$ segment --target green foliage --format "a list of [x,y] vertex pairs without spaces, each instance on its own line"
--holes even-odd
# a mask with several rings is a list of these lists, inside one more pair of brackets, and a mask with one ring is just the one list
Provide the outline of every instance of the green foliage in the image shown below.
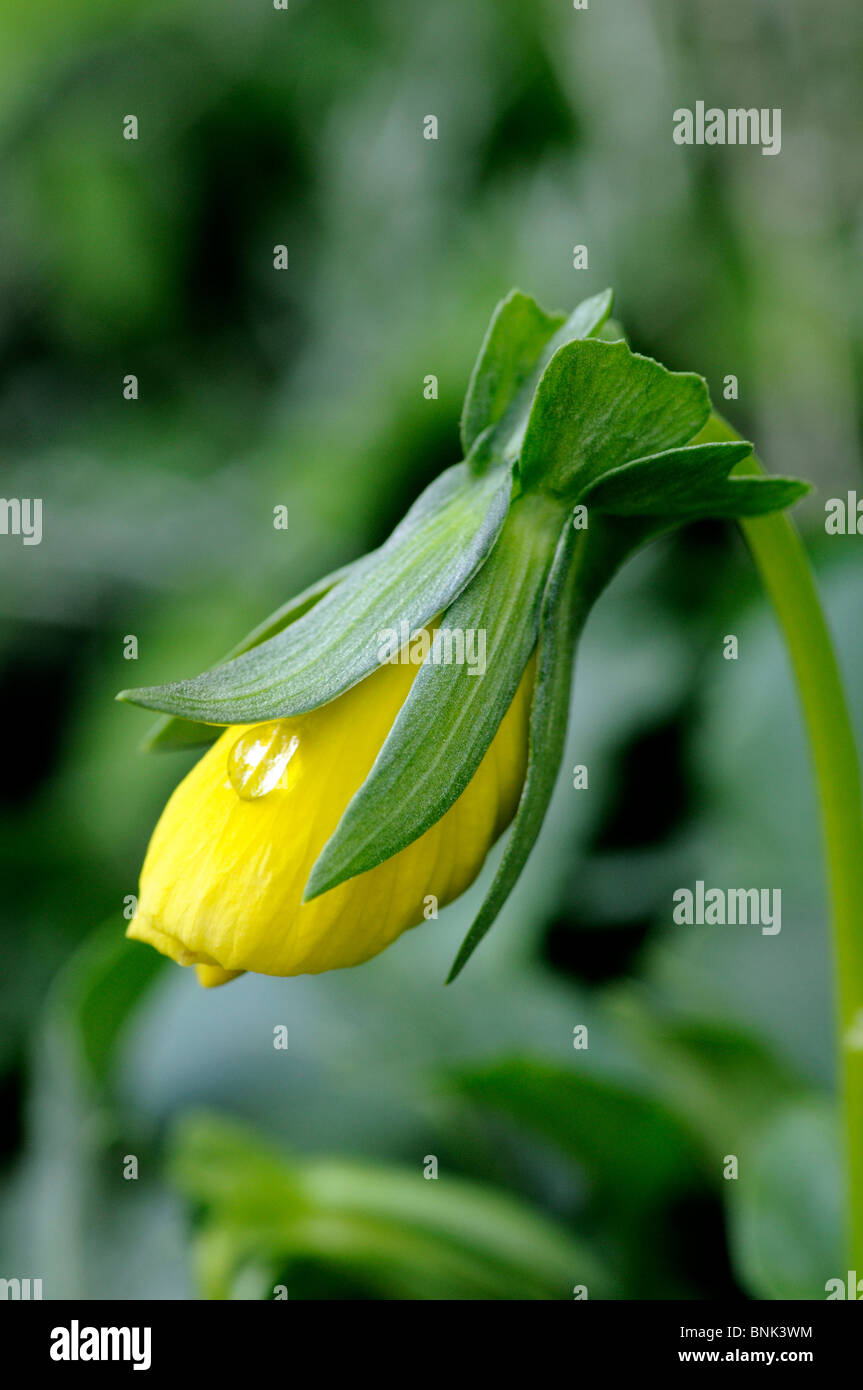
[[114,1082],[114,1066],[117,1048],[130,1017],[154,984],[165,964],[164,958],[125,940],[113,920],[97,931],[71,960],[55,981],[47,1008],[47,1035],[64,1057],[70,1087],[79,1091],[82,1097],[107,1097]]
[[482,632],[487,643],[484,671],[466,662],[443,664],[440,629],[366,781],[354,796],[312,872],[305,896],[312,897],[390,857],[413,841],[440,818],[464,791],[487,751],[514,696],[536,642],[543,594],[556,541],[565,522],[559,510],[540,499],[522,498],[513,505],[496,546],[480,572],[443,615],[440,627],[463,635]]
[[709,1167],[714,1182],[719,1180],[725,1152],[736,1150],[750,1134],[769,1121],[777,1111],[801,1098],[805,1090],[802,1080],[759,1039],[743,1027],[708,1018],[655,1020],[635,998],[624,996],[615,1001],[615,1015],[631,1035],[634,1044],[653,1074],[655,1091],[687,1119],[687,1125],[697,1137],[705,1165]]
[[460,431],[463,450],[466,458],[483,432],[498,425],[509,409],[514,398],[534,370],[543,348],[565,320],[564,314],[549,315],[528,295],[513,289],[497,306],[473,370],[463,406]]
[[174,1181],[202,1212],[196,1263],[204,1296],[228,1299],[244,1286],[244,1272],[251,1267],[260,1297],[274,1297],[275,1285],[286,1282],[290,1297],[293,1267],[301,1261],[351,1275],[368,1296],[416,1299],[572,1299],[575,1285],[586,1285],[594,1298],[608,1296],[612,1285],[599,1257],[572,1237],[562,1234],[522,1203],[446,1175],[426,1180],[422,1171],[349,1161],[287,1159],[265,1146],[253,1135],[214,1116],[187,1116],[175,1137],[171,1165]]
[[[350,566],[344,568],[318,581],[280,607],[230,651],[219,665],[224,664],[281,632],[307,612],[349,573]],[[219,735],[219,728],[167,715],[157,722],[142,745],[145,751],[174,751],[184,748],[209,746]]]
[[[539,624],[535,682],[531,706],[528,759],[525,782],[502,861],[489,891],[460,948],[447,980],[455,979],[494,922],[521,874],[539,833],[559,772],[566,736],[575,645],[597,589],[606,581],[612,565],[604,550],[613,539],[594,528],[578,551],[576,532],[569,524],[560,536],[543,598]],[[598,550],[603,563],[594,563]]]
[[636,457],[684,445],[694,437],[709,417],[710,403],[705,381],[693,373],[672,373],[655,361],[632,353],[624,342],[606,343],[590,339],[565,345],[557,351],[542,376],[533,403],[520,457],[520,474],[524,488],[535,487],[575,503],[597,478]]
[[843,1179],[836,1113],[820,1099],[810,1099],[779,1112],[770,1123],[743,1142],[740,1155],[740,1178],[727,1184],[731,1250],[742,1281],[754,1297],[764,1299],[825,1299],[828,1281],[837,1278],[845,1284],[847,1274],[843,1230]]
[[635,517],[662,517],[659,526],[664,529],[687,522],[709,518],[734,518],[761,515],[791,506],[809,491],[809,485],[801,481],[771,476],[737,478],[727,476],[734,466],[751,456],[751,446],[745,442],[694,444],[630,462],[603,474],[581,497],[593,513]]
[[569,1070],[546,1061],[522,1057],[505,1059],[480,1067],[456,1072],[450,1080],[455,1090],[476,1105],[503,1112],[513,1123],[551,1143],[586,1172],[591,1187],[607,1200],[635,1209],[683,1188],[695,1186],[704,1180],[703,1162],[692,1129],[685,1118],[654,1095],[645,1095],[614,1080],[582,1069],[577,1056]]
[[492,546],[505,517],[510,494],[510,476],[496,472],[477,479],[461,464],[442,474],[418,500],[380,550],[356,564],[337,587],[296,622],[223,666],[196,678],[161,687],[123,692],[118,698],[199,721],[229,723],[255,722],[300,713],[332,700],[379,665],[380,631],[407,622],[410,631],[431,621],[467,583]]
[[[539,1058],[509,1057],[482,1066],[454,1068],[445,1079],[453,1093],[481,1108],[499,1112],[521,1131],[531,1133],[567,1156],[585,1175],[592,1207],[626,1229],[625,1243],[636,1242],[644,1213],[682,1193],[718,1192],[726,1207],[730,1253],[740,1281],[752,1297],[766,1299],[824,1298],[826,1280],[843,1276],[842,1179],[834,1109],[805,1090],[753,1037],[727,1026],[655,1020],[638,1006],[634,997],[620,996],[621,1019],[652,1065],[649,1080],[624,1081],[597,1071],[586,1052],[576,1052],[568,1069]],[[637,1265],[635,1248],[627,1252],[633,1274]]]
[[[610,310],[612,298],[610,289],[581,302],[569,317],[562,314],[549,315],[530,297],[515,289],[497,305],[470,379],[462,413],[461,436],[466,457],[473,452],[478,462],[484,464],[489,455],[512,459],[518,456],[535,392],[544,372],[557,350],[566,344],[592,335],[600,329]],[[474,450],[481,436],[485,436],[482,447]]]
[[[137,1297],[162,1279],[165,1296],[185,1297],[182,1265],[171,1271],[162,1262],[170,1250],[176,1261],[182,1248],[178,1231],[166,1219],[163,1197],[156,1176],[151,1135],[140,1117],[129,1113],[117,1067],[133,1021],[147,1003],[164,971],[165,959],[124,939],[120,925],[114,920],[95,931],[67,961],[54,982],[33,1029],[29,1060],[33,1087],[22,1181],[9,1194],[20,1230],[7,1209],[4,1224],[4,1255],[14,1260],[32,1261],[45,1270],[45,1297]],[[142,1168],[137,1181],[123,1181],[121,1168],[130,1153]],[[134,1262],[122,1261],[130,1240],[136,1249]]]
[[[442,613],[445,623],[465,631],[490,625],[493,663],[500,644],[509,651],[511,633],[485,611],[488,592],[499,588],[498,607],[513,607],[527,641],[516,642],[497,687],[511,698],[535,638],[542,584],[556,543],[556,527],[537,522],[531,542],[539,542],[537,577],[530,574],[524,621],[518,613],[522,602],[503,592],[514,576],[508,539],[517,525],[502,526],[511,500],[510,468],[516,463],[521,489],[550,499],[561,508],[588,499],[599,514],[664,520],[631,533],[621,527],[626,542],[702,517],[760,514],[798,499],[807,488],[788,479],[732,479],[726,474],[752,451],[746,443],[705,443],[682,449],[705,425],[711,410],[705,381],[693,374],[676,373],[631,352],[626,343],[592,340],[610,310],[610,291],[582,302],[568,319],[547,314],[530,298],[515,290],[498,305],[471,377],[461,423],[467,462],[446,471],[422,495],[383,546],[342,573],[337,586],[330,577],[282,608],[242,643],[233,657],[197,678],[163,686],[124,691],[117,698],[164,711],[182,722],[159,726],[154,740],[182,746],[202,742],[196,724],[254,722],[297,714],[327,703],[373,670],[380,660],[381,632],[407,626],[408,633]],[[434,648],[368,787],[359,792],[345,825],[328,847],[310,889],[312,896],[380,863],[415,838],[446,811],[477,768],[506,707],[481,679],[471,684],[462,668],[443,677],[436,669]],[[428,758],[430,716],[443,704],[457,707],[457,723],[468,730],[454,754],[459,774],[437,789],[421,815],[410,815],[405,797],[394,796],[393,817],[405,827],[394,838],[374,833],[384,799],[393,795],[399,760]],[[424,781],[438,779],[433,767]]]

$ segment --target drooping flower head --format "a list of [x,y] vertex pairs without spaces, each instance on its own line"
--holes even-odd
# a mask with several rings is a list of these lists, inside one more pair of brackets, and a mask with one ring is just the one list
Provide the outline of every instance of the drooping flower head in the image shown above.
[[224,663],[194,679],[123,693],[120,697],[166,713],[150,741],[155,748],[213,744],[171,797],[150,842],[130,934],[186,965],[195,965],[204,985],[222,984],[245,970],[285,976],[359,964],[464,891],[479,873],[490,847],[514,819],[501,865],[450,975],[456,975],[493,921],[530,854],[552,792],[565,740],[574,645],[592,604],[623,560],[649,538],[699,516],[751,516],[789,505],[807,489],[791,479],[728,475],[746,467],[752,449],[713,419],[705,381],[634,354],[607,324],[609,292],[584,301],[569,318],[549,314],[515,291],[497,307],[472,375],[460,426],[465,458],[427,488],[383,547],[292,600],[252,633]]

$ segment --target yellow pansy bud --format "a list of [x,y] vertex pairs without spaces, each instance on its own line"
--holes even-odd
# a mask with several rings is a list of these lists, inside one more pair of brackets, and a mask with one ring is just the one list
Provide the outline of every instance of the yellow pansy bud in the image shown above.
[[412,664],[385,665],[335,700],[304,715],[267,724],[228,727],[172,794],[153,835],[142,872],[137,913],[127,932],[184,965],[196,964],[202,985],[223,984],[245,970],[282,977],[355,965],[372,957],[429,914],[429,904],[442,906],[462,893],[478,874],[490,848],[512,819],[524,781],[534,663],[530,662],[492,742],[467,788],[438,822],[397,855],[304,904],[302,897],[311,869],[354,793],[364,781],[418,671]]
[[[229,726],[173,795],[154,834],[144,866],[138,911],[128,933],[184,964],[195,964],[203,985],[222,984],[244,970],[282,976],[358,965],[465,890],[477,875],[491,846],[514,817],[514,825],[497,874],[449,972],[453,980],[496,919],[531,851],[546,813],[564,750],[574,649],[591,606],[624,560],[654,536],[704,516],[757,516],[789,505],[807,490],[793,479],[732,475],[752,451],[747,442],[701,436],[711,412],[706,382],[631,352],[624,341],[600,339],[612,300],[608,291],[581,302],[569,317],[550,313],[514,290],[495,312],[471,378],[461,421],[464,461],[441,474],[420,496],[383,546],[284,604],[218,666],[195,677],[119,695],[163,714],[150,746],[166,748],[211,742],[215,726]],[[416,636],[425,637],[418,670],[403,652]]]

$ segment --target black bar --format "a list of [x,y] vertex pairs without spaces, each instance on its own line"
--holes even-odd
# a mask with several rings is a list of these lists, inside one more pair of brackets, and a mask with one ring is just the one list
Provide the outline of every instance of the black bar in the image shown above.
[[[17,1362],[22,1373],[35,1370],[58,1378],[132,1372],[136,1360],[143,1375],[191,1369],[199,1381],[211,1373],[221,1377],[282,1369],[286,1376],[306,1375],[316,1361],[329,1375],[341,1355],[351,1375],[370,1372],[375,1365],[428,1381],[430,1372],[464,1367],[465,1352],[473,1350],[487,1368],[495,1359],[527,1356],[535,1361],[530,1380],[540,1379],[551,1358],[560,1356],[575,1377],[580,1372],[693,1370],[697,1376],[701,1367],[759,1366],[766,1371],[791,1365],[825,1372],[857,1362],[863,1325],[860,1310],[837,1301],[715,1304],[694,1303],[608,1302],[491,1304],[348,1302],[7,1302],[3,1308],[4,1360]],[[103,1353],[107,1359],[83,1359],[93,1349]],[[517,1362],[505,1367],[512,1380]],[[53,1359],[59,1352],[79,1359]]]

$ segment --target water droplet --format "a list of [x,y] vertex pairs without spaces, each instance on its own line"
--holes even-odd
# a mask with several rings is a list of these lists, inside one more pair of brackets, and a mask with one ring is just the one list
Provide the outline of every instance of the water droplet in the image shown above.
[[299,739],[287,721],[277,720],[252,727],[235,742],[230,751],[227,765],[230,784],[241,799],[252,800],[266,796],[281,785],[287,766],[299,745]]

